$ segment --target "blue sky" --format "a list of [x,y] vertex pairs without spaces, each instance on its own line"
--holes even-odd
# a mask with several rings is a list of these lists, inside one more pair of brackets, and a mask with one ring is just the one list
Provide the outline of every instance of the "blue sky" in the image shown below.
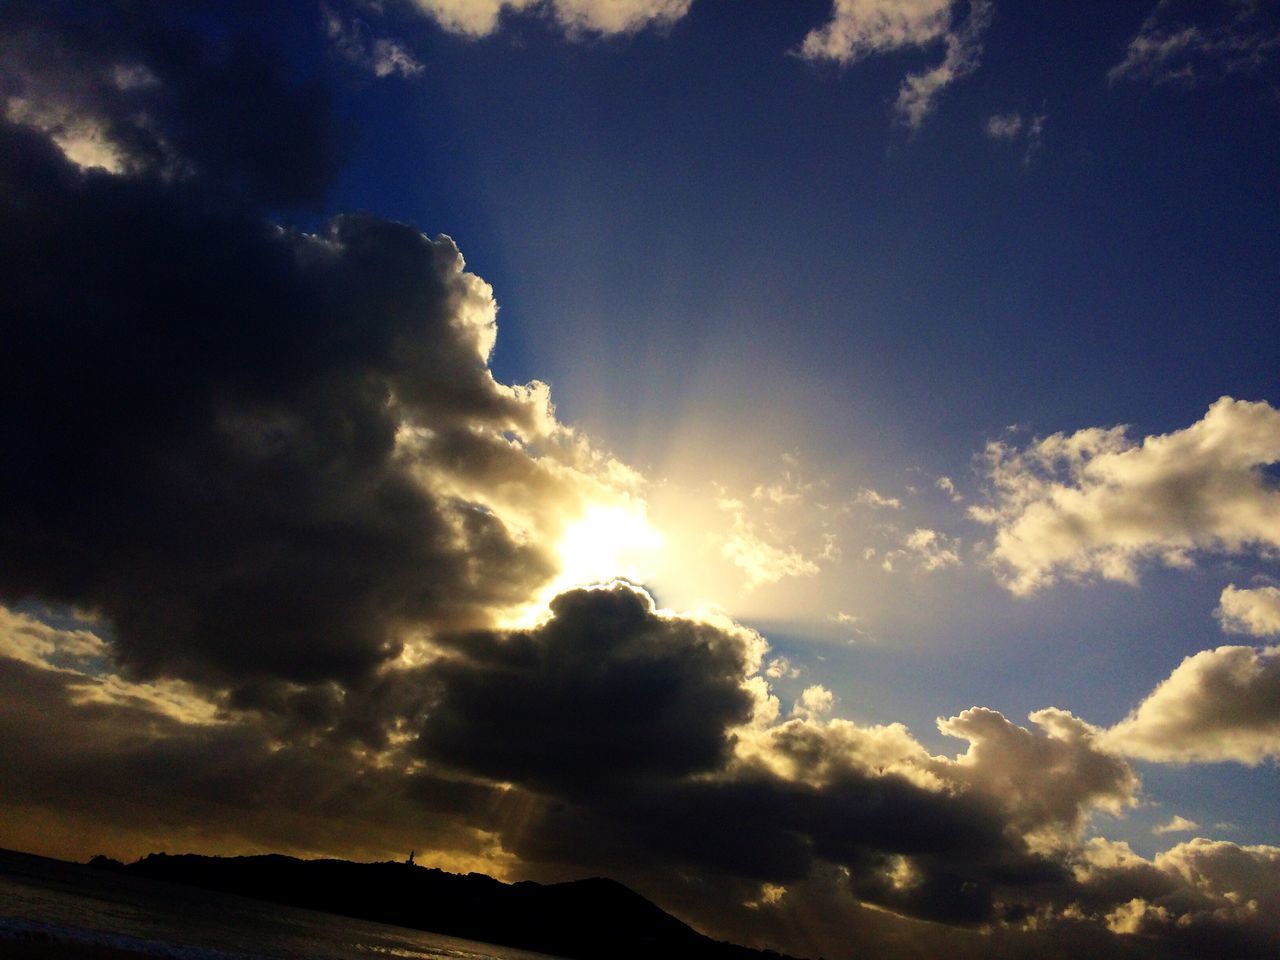
[[[988,803],[1021,855],[1075,876],[1078,890],[1030,893],[983,874],[993,907],[960,923],[1016,926],[1027,910],[1101,935],[1089,950],[1129,949],[1133,933],[1178,950],[1221,923],[1248,950],[1274,947],[1280,928],[1222,905],[1280,896],[1276,762],[1280,754],[1280,395],[1275,354],[1280,277],[1280,22],[1267,0],[1042,4],[978,0],[617,0],[334,0],[289,5],[269,17],[197,3],[132,19],[121,6],[18,7],[4,50],[5,125],[23,139],[13,158],[53,151],[6,177],[51,208],[49,233],[96,237],[119,208],[135,209],[137,257],[116,263],[85,239],[83,276],[135,278],[53,302],[47,292],[76,272],[43,247],[4,252],[59,279],[17,295],[13,410],[34,402],[29,383],[68,384],[44,431],[11,416],[12,442],[41,470],[68,463],[77,431],[106,462],[138,464],[85,489],[46,481],[6,488],[15,575],[0,584],[10,669],[37,671],[73,728],[110,745],[126,713],[85,720],[84,703],[162,715],[176,727],[155,742],[207,760],[209,725],[297,748],[325,741],[327,770],[399,764],[454,787],[387,785],[400,808],[355,804],[351,821],[417,824],[416,796],[444,825],[414,842],[444,864],[542,878],[606,870],[716,934],[835,956],[839,944],[795,938],[749,891],[765,880],[804,910],[824,901],[830,869],[852,878],[840,911],[868,905],[904,918],[940,919],[914,892],[957,870],[940,854],[859,838],[864,860],[818,852],[802,877],[767,861],[739,873],[674,840],[667,869],[631,852],[593,863],[550,843],[556,802],[572,806],[620,851],[652,825],[594,798],[593,761],[485,751],[482,689],[506,689],[501,651],[529,642],[549,658],[546,696],[506,722],[555,737],[566,690],[599,707],[609,697],[582,690],[567,636],[599,643],[606,605],[655,602],[653,636],[736,651],[730,686],[753,703],[715,715],[710,741],[688,734],[689,768],[640,764],[628,788],[678,809],[699,779],[844,795],[791,752],[802,737],[842,775]],[[322,829],[191,817],[166,837],[204,837],[210,850],[382,855],[391,841],[373,825],[337,842]],[[76,856],[73,825],[93,821],[129,856],[157,842],[127,817],[29,801],[2,843]],[[98,303],[108,346],[58,368],[36,346],[83,335],[71,303]],[[175,372],[95,413],[72,400],[140,364]],[[1249,857],[1260,873],[1177,887],[1184,862]],[[689,653],[687,685],[723,705],[724,660]],[[1112,903],[1090,886],[1103,871],[1162,878]],[[461,814],[442,799],[458,786],[506,795]],[[164,229],[223,250],[174,263]],[[727,884],[715,904],[690,894],[689,876]],[[519,799],[529,828],[481,814]],[[206,293],[189,304],[139,263]],[[56,210],[104,210],[84,229]],[[163,335],[127,317],[169,316]],[[130,548],[83,564],[121,536]],[[1051,794],[1078,798],[1052,815]]]
[[[494,369],[507,380],[549,380],[559,412],[632,464],[661,475],[695,447],[707,451],[697,469],[767,481],[787,452],[850,490],[865,485],[893,497],[947,475],[970,497],[981,494],[976,455],[1011,424],[1028,436],[1129,423],[1137,437],[1185,428],[1221,395],[1278,403],[1274,355],[1280,138],[1274,61],[1218,75],[1208,56],[1194,81],[1111,75],[1155,11],[1150,2],[1059,7],[998,6],[982,41],[981,67],[947,88],[918,129],[897,122],[892,103],[903,75],[937,60],[937,45],[884,53],[842,66],[799,57],[800,42],[829,12],[825,3],[775,5],[698,2],[673,26],[634,34],[569,40],[544,17],[508,15],[490,37],[458,38],[428,22],[394,21],[424,67],[416,76],[346,87],[342,105],[362,127],[334,200],[454,235],[475,271],[493,283],[503,312]],[[880,722],[903,718],[924,737],[938,712],[986,702],[1015,715],[1055,702],[1099,723],[1115,723],[1182,658],[1223,641],[1212,612],[1222,585],[1253,573],[1250,557],[1204,557],[1193,572],[1144,571],[1141,585],[1064,584],[1033,598],[1009,598],[979,567],[888,588],[894,607],[918,597],[929,616],[877,608],[874,628],[885,640],[829,649],[806,634],[826,625],[777,622],[753,603],[751,621],[839,693],[850,715]],[[1275,838],[1271,767],[1230,776],[1234,820],[1254,843]],[[909,506],[916,519],[974,542],[987,532],[928,489]],[[1222,785],[1223,768],[1183,768],[1162,785],[1166,805],[1202,777]],[[1148,852],[1160,843],[1136,822],[1111,827]],[[989,120],[1015,114],[1023,128],[1010,139],[991,135]],[[1188,12],[1166,4],[1169,23],[1194,24]]]

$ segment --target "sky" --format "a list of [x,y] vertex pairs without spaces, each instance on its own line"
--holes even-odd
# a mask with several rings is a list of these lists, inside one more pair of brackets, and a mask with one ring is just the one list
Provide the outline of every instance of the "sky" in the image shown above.
[[1280,396],[1275,351],[1280,286],[1280,8],[1268,0],[1017,4],[1004,0],[331,0],[282,4],[22,1],[0,7],[0,447],[0,846],[75,859],[157,851],[400,859],[514,880],[614,876],[709,935],[810,957],[1272,957],[1280,943]]

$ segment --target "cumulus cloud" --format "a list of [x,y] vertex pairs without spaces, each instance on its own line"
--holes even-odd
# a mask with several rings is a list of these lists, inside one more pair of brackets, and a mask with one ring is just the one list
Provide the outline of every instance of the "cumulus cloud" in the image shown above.
[[870,56],[908,49],[927,49],[942,44],[945,50],[943,61],[926,70],[908,74],[903,80],[894,106],[898,121],[915,130],[935,110],[937,98],[947,86],[973,73],[978,67],[982,50],[980,39],[992,18],[992,7],[988,0],[970,0],[963,15],[960,0],[834,0],[831,21],[807,34],[800,48],[801,55],[810,60],[829,60],[848,65]]
[[1010,821],[1033,845],[1059,845],[1077,839],[1088,813],[1095,808],[1118,812],[1134,802],[1139,780],[1125,761],[1107,747],[1101,730],[1060,709],[1048,708],[1030,714],[1035,731],[1014,725],[998,712],[983,708],[973,708],[937,724],[941,733],[970,740],[970,750],[942,770],[950,777],[970,784],[997,798],[1009,813]]
[[1185,0],[1160,0],[1129,43],[1122,61],[1110,69],[1108,76],[1113,83],[1120,80],[1145,81],[1156,84],[1175,83],[1188,86],[1234,74],[1258,74],[1280,53],[1280,19],[1273,5],[1261,0],[1234,0],[1215,4],[1192,3]]
[[969,508],[969,516],[996,529],[988,555],[1002,583],[1015,594],[1027,595],[1062,578],[1084,580],[1095,576],[1135,584],[1141,564],[1153,561],[1180,567],[1190,566],[1197,551],[1236,553],[1253,550],[1269,553],[1280,547],[1280,491],[1262,469],[1280,460],[1280,412],[1264,402],[1246,402],[1224,397],[1212,404],[1203,419],[1187,428],[1133,442],[1124,427],[1090,428],[1071,434],[1058,433],[1019,449],[1002,442],[989,443],[985,451],[992,503]]
[[1180,815],[1176,815],[1166,823],[1155,826],[1151,831],[1157,836],[1183,832],[1190,832],[1199,829],[1199,824],[1194,821]]
[[584,34],[607,35],[632,33],[647,27],[668,25],[684,18],[692,0],[411,0],[416,8],[433,19],[446,31],[477,38],[492,34],[498,29],[504,15],[536,12],[551,17],[570,37]]
[[1129,755],[1162,762],[1212,762],[1233,761],[1252,765],[1280,755],[1280,647],[1223,646],[1187,657],[1141,704],[1105,735],[1108,743]]
[[[1106,893],[1097,914],[1115,934],[1161,944],[1166,952],[1181,956],[1259,958],[1273,955],[1280,930],[1276,909],[1280,909],[1280,848],[1262,845],[1245,846],[1198,837],[1157,855],[1151,862],[1136,856],[1122,844],[1097,844],[1088,852],[1091,863],[1081,870],[1083,897]],[[1087,901],[1076,905],[1077,915],[1088,906]]]
[[1257,636],[1267,636],[1280,633],[1280,588],[1269,586],[1247,589],[1228,585],[1221,593],[1219,607],[1214,611],[1224,631],[1230,633],[1241,633]]
[[880,566],[887,572],[893,572],[899,564],[905,562],[912,564],[918,570],[930,572],[960,565],[962,561],[958,551],[960,541],[928,528],[917,528],[904,537],[898,549],[886,551]]
[[[640,479],[556,421],[545,384],[499,384],[487,366],[496,336],[496,306],[490,286],[469,272],[453,240],[367,215],[339,216],[312,234],[266,223],[247,201],[281,202],[258,152],[279,163],[329,123],[301,108],[326,101],[320,93],[295,103],[257,59],[185,63],[186,75],[160,52],[106,35],[89,37],[15,6],[5,10],[17,34],[43,37],[66,58],[30,56],[7,46],[4,79],[90,108],[137,157],[151,141],[129,135],[135,93],[158,85],[172,97],[255,114],[274,102],[301,125],[284,149],[273,140],[240,142],[246,120],[236,116],[223,131],[243,156],[184,132],[189,115],[171,129],[165,111],[151,114],[155,134],[185,157],[192,175],[180,185],[140,159],[115,174],[76,168],[39,123],[2,124],[0,259],[16,268],[0,297],[11,340],[0,361],[0,401],[31,413],[0,428],[7,451],[25,466],[0,478],[0,597],[33,597],[97,612],[113,628],[112,656],[143,678],[170,676],[263,699],[262,685],[355,682],[408,655],[432,631],[490,624],[505,610],[528,602],[557,571],[554,543],[589,502],[611,502],[633,495]],[[120,63],[134,64],[120,100],[105,93]],[[194,42],[166,23],[175,45]],[[254,81],[254,95],[229,99]]]
[[626,583],[562,594],[552,602],[550,620],[533,630],[512,633],[472,632],[443,638],[444,655],[427,669],[433,695],[418,743],[421,754],[460,770],[572,794],[647,778],[675,778],[720,767],[732,748],[727,729],[750,720],[755,702],[743,679],[758,670],[765,643],[754,631],[658,613],[648,595]]
[[789,659],[780,655],[769,660],[765,673],[771,679],[796,679],[802,671],[800,667],[793,665]]

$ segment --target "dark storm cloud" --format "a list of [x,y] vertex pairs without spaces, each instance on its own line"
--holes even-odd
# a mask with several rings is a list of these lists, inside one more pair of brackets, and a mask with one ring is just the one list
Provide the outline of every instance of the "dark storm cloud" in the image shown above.
[[349,855],[376,856],[401,847],[433,845],[447,849],[476,850],[482,842],[475,829],[497,798],[492,788],[360,763],[349,751],[321,743],[284,743],[271,726],[230,723],[194,724],[158,714],[141,703],[84,701],[83,690],[95,688],[95,681],[0,658],[0,775],[5,785],[5,845],[36,840],[37,834],[17,834],[25,823],[57,823],[64,832],[87,831],[107,852],[155,849],[164,842],[206,845],[211,851],[240,852],[250,849],[320,852],[338,849]]
[[741,684],[752,655],[743,638],[710,625],[656,614],[648,596],[624,583],[605,589],[574,590],[552,600],[550,621],[535,629],[508,633],[476,632],[442,639],[450,654],[428,670],[437,695],[418,743],[422,754],[460,769],[568,794],[602,790],[650,778],[672,779],[721,767],[729,756],[729,728],[749,720],[753,700]]
[[[951,923],[972,924],[997,919],[996,898],[1000,890],[1017,888],[1024,896],[1034,884],[1061,881],[1063,866],[1030,853],[1017,837],[1006,833],[997,806],[981,798],[929,791],[896,776],[847,775],[837,783],[815,788],[756,771],[750,774],[647,786],[619,796],[597,796],[580,804],[555,802],[543,808],[543,821],[519,838],[514,849],[523,859],[574,861],[585,850],[608,850],[615,870],[643,870],[671,864],[683,871],[785,885],[801,881],[829,863],[842,867],[846,895],[911,916]],[[900,856],[909,860],[911,873],[893,881]]]
[[[245,30],[212,30],[209,39],[195,33],[221,5],[190,0],[159,4],[121,0],[84,3],[17,0],[0,8],[0,90],[13,114],[17,99],[21,110],[57,136],[88,124],[117,151],[122,166],[132,172],[199,181],[201,189],[217,191],[224,201],[236,197],[274,204],[314,203],[322,198],[338,165],[338,137],[326,89],[319,81],[292,82],[266,45]],[[261,11],[247,4],[240,12],[242,29],[253,26]]]
[[7,412],[0,433],[10,468],[0,480],[0,594],[12,601],[28,596],[100,609],[114,623],[121,657],[140,670],[227,682],[264,675],[300,680],[358,676],[396,653],[394,627],[408,622],[476,623],[487,605],[517,602],[552,571],[538,546],[517,544],[493,514],[432,495],[414,476],[417,464],[395,445],[400,424],[488,426],[495,430],[528,426],[534,409],[519,393],[495,384],[484,361],[492,334],[492,306],[486,286],[461,271],[461,257],[449,239],[431,241],[407,227],[365,216],[338,217],[318,238],[269,227],[251,219],[207,213],[180,187],[74,168],[37,132],[5,123],[0,131],[0,260],[9,279],[0,293],[6,348],[0,359],[0,403]]

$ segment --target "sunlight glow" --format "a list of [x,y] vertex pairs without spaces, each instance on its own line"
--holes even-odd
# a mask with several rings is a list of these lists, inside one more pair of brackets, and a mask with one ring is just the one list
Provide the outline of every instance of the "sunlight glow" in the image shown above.
[[556,593],[570,587],[622,578],[641,583],[652,577],[661,551],[665,545],[666,539],[649,521],[644,505],[636,503],[609,504],[595,504],[588,506],[581,517],[566,526],[557,547],[561,562],[561,572],[553,584]]

